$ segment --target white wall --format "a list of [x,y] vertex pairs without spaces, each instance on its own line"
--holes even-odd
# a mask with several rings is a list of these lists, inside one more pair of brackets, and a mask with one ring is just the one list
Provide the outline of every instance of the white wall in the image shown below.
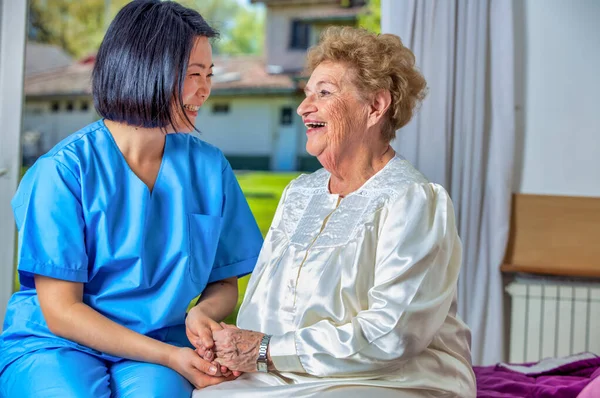
[[[294,19],[310,16],[326,15],[333,10],[339,10],[339,5],[333,4],[291,5],[276,7],[268,7],[266,19],[266,45],[265,47],[268,64],[281,66],[286,70],[301,70],[305,66],[306,58],[306,50],[289,49],[291,38],[291,26]],[[318,36],[323,28],[323,24],[317,24],[317,26],[313,26],[314,32],[311,32],[311,41],[315,44],[318,40]]]
[[600,0],[515,0],[515,37],[517,49],[517,102],[522,112],[517,119],[517,131],[522,134],[520,148],[523,152],[517,154],[515,191],[520,193],[583,196],[600,196]]
[[[293,97],[255,96],[251,97],[213,97],[201,108],[197,123],[202,139],[220,148],[226,155],[249,156],[272,156],[274,162],[281,165],[275,156],[275,150],[284,151],[283,156],[305,155],[305,130],[300,118],[295,112],[301,99]],[[23,132],[37,131],[42,133],[41,153],[45,153],[61,140],[99,118],[93,107],[92,97],[70,97],[68,98],[50,98],[41,100],[29,99],[25,105],[23,119]],[[281,109],[288,106],[293,110],[293,126],[280,126]],[[221,114],[212,112],[213,104],[229,104],[229,112]],[[60,103],[60,110],[56,112],[51,110],[52,103]],[[73,103],[74,107],[73,111],[66,111],[67,102]],[[88,102],[88,110],[81,110],[82,102]],[[288,167],[295,168],[295,158]]]
[[[211,97],[201,109],[197,121],[197,126],[202,133],[201,138],[221,149],[226,155],[259,156],[272,156],[278,148],[290,148],[290,145],[282,145],[275,140],[282,139],[293,142],[293,147],[299,155],[304,153],[304,143],[300,127],[302,123],[300,117],[295,112],[300,100],[293,97],[256,97]],[[285,127],[280,125],[280,114],[282,107],[291,107],[293,111],[293,126]],[[211,111],[214,104],[229,104],[229,112],[225,114],[216,114]]]
[[[42,133],[42,153],[49,151],[54,145],[71,134],[76,132],[99,118],[94,108],[93,101],[91,97],[52,98],[40,100],[28,99],[25,105],[23,115],[23,132],[36,131]],[[56,113],[50,109],[53,103],[59,103],[59,109]],[[66,107],[68,103],[73,103],[73,111],[67,111]],[[87,102],[88,110],[82,110],[81,108],[83,102]]]
[[[272,154],[275,121],[271,114],[273,109],[281,100],[275,99],[262,99],[258,100],[250,98],[211,97],[201,109],[196,122],[197,126],[202,133],[201,138],[221,149],[224,153],[232,155],[268,155]],[[212,104],[229,104],[229,112],[221,114],[212,113]]]

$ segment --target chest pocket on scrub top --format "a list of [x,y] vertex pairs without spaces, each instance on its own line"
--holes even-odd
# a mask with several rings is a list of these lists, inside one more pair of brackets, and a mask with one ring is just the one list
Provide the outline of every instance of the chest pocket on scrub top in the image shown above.
[[203,284],[207,282],[213,266],[218,245],[221,227],[221,217],[201,214],[188,214],[188,228],[189,250],[190,259],[189,260],[189,272],[193,282]]

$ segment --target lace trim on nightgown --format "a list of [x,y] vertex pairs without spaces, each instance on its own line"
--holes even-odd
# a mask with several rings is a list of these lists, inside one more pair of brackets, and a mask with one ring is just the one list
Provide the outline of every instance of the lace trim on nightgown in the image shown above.
[[[345,197],[333,213],[332,203],[338,201],[332,199],[338,196],[329,193],[328,184],[330,175],[325,169],[321,169],[312,174],[300,176],[291,183],[288,189],[280,223],[275,227],[284,231],[288,237],[290,243],[304,248],[312,244],[313,248],[335,247],[347,244],[363,226],[373,219],[373,215],[387,204],[393,202],[411,185],[415,183],[428,183],[427,179],[408,162],[396,156],[383,169],[364,184],[360,189]],[[325,227],[315,240],[315,231],[320,231],[323,221],[331,213],[332,213]]]

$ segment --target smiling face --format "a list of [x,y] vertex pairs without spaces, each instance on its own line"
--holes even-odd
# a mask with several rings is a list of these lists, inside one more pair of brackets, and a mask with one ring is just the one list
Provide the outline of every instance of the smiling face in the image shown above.
[[183,111],[191,123],[195,125],[199,109],[204,103],[210,94],[213,63],[212,60],[212,48],[207,37],[200,36],[196,39],[190,55],[182,90],[183,110],[179,110],[179,104],[175,104],[177,111],[173,113],[176,115],[174,130],[178,132],[191,132],[193,129],[185,119],[182,114]]
[[355,145],[361,145],[365,137],[367,128],[368,104],[363,101],[352,81],[353,71],[345,64],[326,61],[318,65],[313,72],[305,88],[306,97],[298,108],[297,113],[302,117],[307,129],[307,152],[317,157],[323,166],[328,169],[336,164],[346,148]]

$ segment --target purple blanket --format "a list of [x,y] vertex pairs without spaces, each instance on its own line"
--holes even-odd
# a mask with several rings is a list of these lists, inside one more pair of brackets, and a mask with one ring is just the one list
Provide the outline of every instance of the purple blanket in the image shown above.
[[589,382],[596,377],[600,376],[600,357],[587,353],[569,357],[548,359],[535,364],[516,365],[500,364],[494,366],[474,368],[477,380],[477,398],[516,398],[520,397],[533,398],[576,398]]

